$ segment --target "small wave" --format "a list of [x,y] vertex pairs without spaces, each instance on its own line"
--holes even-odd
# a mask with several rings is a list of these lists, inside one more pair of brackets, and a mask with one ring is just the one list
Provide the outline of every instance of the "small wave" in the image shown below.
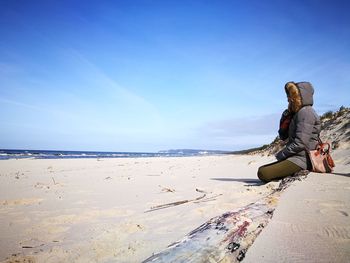
[[0,152],[0,159],[21,159],[25,158],[46,159],[58,159],[81,158],[121,158],[160,157],[175,157],[198,156],[210,154],[208,151],[192,152],[179,151],[171,152],[159,152],[155,153],[139,152],[100,152],[66,151],[57,151],[35,150],[6,150],[2,149]]

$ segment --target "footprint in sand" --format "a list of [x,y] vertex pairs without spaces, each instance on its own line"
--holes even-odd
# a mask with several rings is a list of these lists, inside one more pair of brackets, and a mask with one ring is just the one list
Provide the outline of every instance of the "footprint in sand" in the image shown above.
[[319,231],[318,230],[318,235],[322,236],[323,237],[335,239],[348,240],[350,239],[350,227],[336,226],[327,226],[325,227]]
[[336,214],[347,217],[349,216],[349,212],[347,212],[343,210],[339,210],[331,208],[323,208],[325,209],[321,209],[318,211],[322,214]]
[[350,239],[350,227],[344,226],[334,226],[336,225],[330,226],[320,227],[315,225],[313,226],[308,226],[301,224],[290,223],[284,222],[278,222],[278,225],[283,233],[287,235],[294,234],[299,234],[303,235],[306,233],[317,233],[317,235],[322,237],[340,240],[346,240]]
[[319,206],[322,208],[318,211],[322,214],[333,214],[335,213],[344,216],[348,217],[350,212],[349,211],[345,211],[348,210],[344,207],[345,205],[345,203],[341,201],[331,201],[327,202],[319,203]]
[[342,215],[348,217],[349,215],[349,213],[345,211],[341,210],[336,211],[338,212]]
[[286,222],[281,221],[275,223],[281,233],[285,233],[283,234],[290,236],[288,235],[298,234],[313,233],[315,230],[315,228],[311,227],[306,227],[306,226],[302,224]]

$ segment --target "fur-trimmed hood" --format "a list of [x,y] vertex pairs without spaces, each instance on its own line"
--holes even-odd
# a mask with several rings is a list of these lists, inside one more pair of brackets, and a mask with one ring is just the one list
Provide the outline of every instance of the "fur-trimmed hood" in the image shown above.
[[314,89],[311,83],[307,82],[300,82],[296,83],[292,82],[288,82],[285,86],[285,90],[287,95],[290,99],[290,108],[293,112],[297,112],[298,111],[304,106],[312,106],[313,104],[313,99]]

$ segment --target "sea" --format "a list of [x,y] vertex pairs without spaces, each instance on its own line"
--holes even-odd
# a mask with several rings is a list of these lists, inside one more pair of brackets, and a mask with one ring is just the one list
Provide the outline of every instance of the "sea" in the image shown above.
[[60,159],[83,158],[129,158],[152,157],[179,157],[194,156],[213,155],[222,154],[225,152],[217,151],[193,150],[174,150],[154,152],[109,152],[87,151],[70,151],[48,150],[28,150],[6,149],[0,149],[0,160],[13,159],[33,158],[36,159]]

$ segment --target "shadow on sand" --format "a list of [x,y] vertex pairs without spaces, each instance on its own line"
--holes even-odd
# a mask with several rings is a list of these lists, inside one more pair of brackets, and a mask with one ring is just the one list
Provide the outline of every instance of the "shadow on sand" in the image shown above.
[[350,173],[331,173],[331,174],[343,176],[350,177]]
[[249,184],[245,186],[256,186],[263,185],[264,183],[258,179],[254,179],[240,178],[211,178],[211,180],[223,181],[232,182],[240,182]]

